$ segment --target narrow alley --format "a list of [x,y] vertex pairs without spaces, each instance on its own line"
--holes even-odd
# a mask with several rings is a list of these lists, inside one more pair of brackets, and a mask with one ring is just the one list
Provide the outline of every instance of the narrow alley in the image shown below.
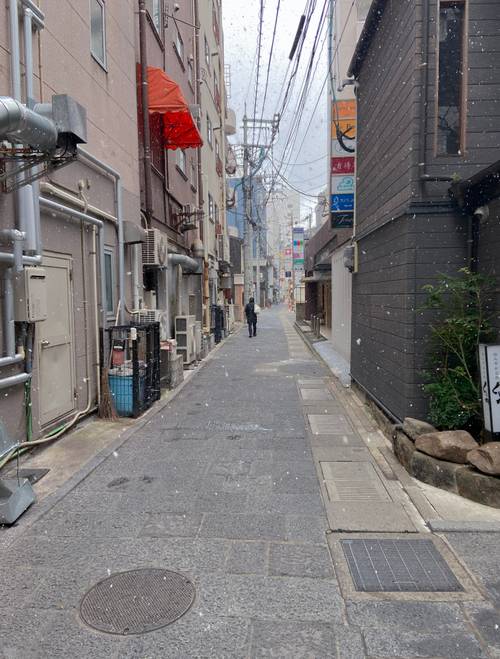
[[[0,630],[2,659],[41,657],[232,657],[418,657],[487,657],[500,650],[495,609],[487,600],[500,597],[491,557],[487,568],[485,558],[496,546],[497,534],[451,533],[448,542],[431,535],[387,464],[381,465],[383,435],[355,403],[335,394],[336,385],[326,367],[310,352],[292,325],[292,317],[281,308],[263,313],[257,337],[250,340],[244,330],[230,337],[173,400],[133,428],[45,502],[30,509],[14,527],[0,529],[3,570]],[[143,634],[116,628],[113,634],[93,630],[82,619],[95,615],[109,632],[118,621],[109,615],[106,597],[112,597],[112,585],[106,586],[96,607],[83,608],[82,599],[93,586],[112,575],[141,568],[177,571],[194,584],[194,600],[188,611],[174,623]],[[370,512],[364,530],[387,532],[368,536],[385,540],[408,538],[433,542],[453,572],[436,571],[430,556],[419,562],[425,579],[439,591],[439,584],[451,586],[450,592],[402,593],[355,592],[348,576],[357,570],[337,551],[342,538],[366,538],[366,533],[347,533],[359,523],[360,505]],[[162,613],[139,593],[131,614],[139,628]],[[452,552],[454,544],[484,580],[481,587]],[[369,584],[369,566],[359,564],[358,578]],[[404,555],[396,579],[406,581],[403,573]],[[355,468],[364,467],[363,476],[355,476]],[[383,581],[384,568],[375,571]]]

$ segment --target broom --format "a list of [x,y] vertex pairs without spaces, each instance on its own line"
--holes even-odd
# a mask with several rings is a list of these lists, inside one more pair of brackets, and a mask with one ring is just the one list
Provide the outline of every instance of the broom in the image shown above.
[[[112,421],[116,421],[118,418],[115,409],[112,396],[109,385],[109,370],[111,366],[112,356],[112,350],[110,345],[108,361],[107,366],[101,369],[101,396],[98,410],[98,414],[101,419]],[[114,325],[116,326],[118,322],[118,317],[120,306],[120,300],[118,303],[117,312]]]

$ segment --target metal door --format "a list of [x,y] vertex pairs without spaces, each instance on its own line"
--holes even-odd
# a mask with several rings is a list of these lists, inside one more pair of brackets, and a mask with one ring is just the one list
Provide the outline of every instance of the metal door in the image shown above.
[[72,263],[71,258],[62,256],[43,256],[43,266],[46,272],[47,287],[47,319],[37,324],[36,330],[37,338],[39,377],[40,422],[43,427],[75,410],[75,378],[73,336],[73,311],[71,269]]
[[352,298],[352,274],[344,267],[343,258],[344,246],[333,253],[332,260],[332,343],[334,348],[350,363],[351,343],[351,320]]

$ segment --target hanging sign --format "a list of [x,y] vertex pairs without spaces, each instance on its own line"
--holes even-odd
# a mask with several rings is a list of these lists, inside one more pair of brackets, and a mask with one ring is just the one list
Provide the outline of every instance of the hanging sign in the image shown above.
[[357,119],[355,99],[338,100],[332,104],[331,149],[331,182],[330,189],[331,195],[330,200],[331,224],[333,228],[347,228],[352,227],[354,214],[355,200],[355,163]]

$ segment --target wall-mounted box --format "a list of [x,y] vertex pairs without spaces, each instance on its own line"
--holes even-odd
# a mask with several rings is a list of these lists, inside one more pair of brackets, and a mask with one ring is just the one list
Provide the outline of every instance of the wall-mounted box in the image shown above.
[[46,271],[40,267],[25,267],[22,272],[18,273],[15,278],[15,300],[14,304],[15,310],[15,320],[19,322],[36,322],[45,320],[47,317],[47,288]]

